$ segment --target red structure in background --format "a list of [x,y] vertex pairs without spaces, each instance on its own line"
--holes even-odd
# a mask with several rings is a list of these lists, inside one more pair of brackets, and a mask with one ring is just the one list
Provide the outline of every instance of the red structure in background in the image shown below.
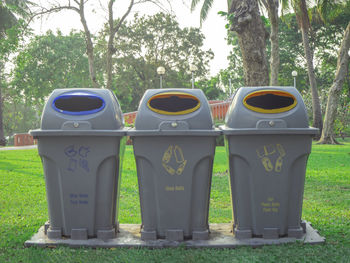
[[14,137],[14,146],[21,146],[34,145],[35,141],[31,135],[29,134],[15,134]]
[[[209,101],[210,106],[212,114],[213,117],[215,121],[224,121],[226,114],[231,103],[231,101],[220,101],[216,100],[214,101]],[[133,125],[136,117],[137,111],[126,113],[124,115],[124,119],[126,124]],[[128,145],[132,144],[131,140],[128,136],[127,141]]]
[[125,123],[130,124],[130,125],[134,123],[136,117],[137,111],[132,112],[126,113],[123,114],[125,122]]
[[210,104],[212,115],[215,121],[224,121],[225,119],[225,117],[231,103],[231,101],[225,101],[218,103]]
[[[214,120],[219,121],[224,121],[226,114],[231,103],[231,101],[224,101],[217,100],[213,101],[209,101],[209,102]],[[134,123],[136,117],[137,111],[135,111],[133,112],[125,113],[124,115],[124,119],[126,123],[130,125]]]
[[[231,101],[222,101],[216,100],[214,101],[209,101],[209,102],[211,109],[212,115],[215,121],[224,121],[226,114],[231,103]],[[32,145],[36,142],[30,134],[15,134],[14,137],[14,146],[19,146]],[[129,125],[135,124],[134,123],[136,117],[137,111],[126,113],[124,115],[125,124],[126,123]]]

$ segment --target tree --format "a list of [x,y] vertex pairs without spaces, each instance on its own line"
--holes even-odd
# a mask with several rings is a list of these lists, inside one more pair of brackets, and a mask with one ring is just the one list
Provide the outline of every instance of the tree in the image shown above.
[[236,89],[240,88],[244,85],[243,70],[243,65],[241,51],[239,46],[238,41],[237,35],[232,32],[229,31],[227,41],[229,45],[232,45],[232,49],[228,57],[229,63],[228,68],[224,70],[220,71],[220,78],[222,82],[225,87],[230,87],[230,80],[231,82],[231,90],[227,90],[228,95],[232,95]]
[[230,18],[231,25],[230,29],[237,34],[242,55],[245,80],[245,86],[263,86],[269,84],[269,76],[266,52],[266,44],[267,32],[261,19],[258,4],[256,0],[246,0],[242,1],[236,0],[228,0],[228,11]]
[[58,88],[93,87],[89,77],[89,69],[88,60],[86,53],[84,36],[84,32],[71,32],[68,36],[63,36],[59,31],[56,33],[49,31],[44,35],[30,38],[24,48],[18,51],[18,54],[14,60],[14,68],[11,73],[9,87],[5,93],[4,105],[5,109],[4,114],[4,129],[7,134],[14,132],[24,132],[37,127],[46,97],[54,90]]
[[[85,10],[87,5],[88,0],[66,0],[64,5],[54,0],[52,5],[49,1],[49,7],[45,7],[41,6],[39,11],[36,11],[34,17],[64,10],[71,10],[77,13],[79,16],[84,30],[86,43],[86,49],[88,57],[90,77],[93,85],[96,88],[100,87],[102,84],[97,82],[95,65],[94,46],[92,36],[90,32],[86,18]],[[130,0],[127,9],[123,13],[119,20],[115,20],[114,15],[114,8],[115,0],[109,0],[107,4],[108,20],[108,33],[109,31],[108,40],[106,61],[107,67],[105,67],[106,71],[107,80],[106,81],[106,89],[112,89],[112,57],[115,52],[114,42],[116,34],[117,34],[121,26],[125,21],[127,17],[130,13],[132,9],[135,5],[148,2],[156,5],[161,6],[161,1],[157,0]],[[101,1],[100,4],[102,6]]]
[[24,49],[20,51],[14,62],[13,79],[11,82],[11,89],[10,94],[12,103],[19,101],[28,105],[43,106],[45,99],[54,89],[61,88],[86,87],[92,87],[92,83],[89,79],[89,70],[88,59],[85,54],[84,39],[84,33],[80,32],[72,32],[65,37],[59,30],[55,35],[52,31],[48,31],[45,35],[39,36],[35,36]]
[[270,85],[273,86],[277,86],[278,84],[278,78],[280,62],[279,51],[279,18],[278,14],[279,4],[279,0],[259,0],[263,5],[268,12],[269,21],[271,25],[270,36],[271,51],[270,62]]
[[40,113],[42,110],[43,105],[38,106],[28,105],[30,104],[25,104],[25,100],[21,101],[17,101],[19,100],[10,96],[5,96],[3,106],[4,111],[3,120],[5,136],[6,135],[10,136],[15,133],[27,133],[31,129],[36,128],[40,126],[40,117],[41,119]]
[[[213,56],[212,51],[202,51],[204,36],[198,28],[181,28],[173,15],[159,13],[149,17],[135,15],[132,21],[127,24],[122,25],[115,40],[115,52],[112,58],[112,62],[113,66],[112,71],[115,77],[112,84],[124,110],[136,110],[139,100],[146,89],[155,88],[159,88],[159,77],[156,70],[158,66],[163,66],[166,70],[163,80],[163,88],[177,88],[190,87],[190,83],[191,75],[187,72],[189,69],[189,62],[195,64],[198,69],[195,73],[197,79],[204,78],[208,72],[209,62]],[[98,37],[99,40],[96,46],[96,53],[99,58],[98,67],[105,71],[106,46],[108,45],[108,26]]]
[[220,74],[219,74],[216,76],[212,77],[208,80],[206,79],[196,82],[196,87],[202,89],[208,100],[214,100],[221,99],[225,99],[224,91],[219,87],[221,83]]
[[[9,54],[13,52],[16,48],[18,44],[23,31],[24,27],[23,19],[17,19],[15,15],[16,14],[23,17],[26,15],[27,1],[22,0],[14,1],[9,0],[7,1],[1,1],[0,4],[0,73],[2,73],[4,68],[5,61],[7,61]],[[6,145],[6,141],[4,137],[3,120],[3,100],[4,102],[2,91],[3,93],[3,86],[4,82],[3,78],[3,74],[0,74],[0,145]]]
[[[234,31],[237,34],[242,55],[244,72],[245,86],[261,86],[269,84],[269,76],[267,59],[266,54],[266,44],[267,32],[261,19],[257,0],[228,0],[228,12],[227,16],[230,22],[230,30]],[[204,0],[201,10],[201,22],[205,19],[208,12],[214,0]],[[191,8],[193,11],[200,1],[198,0],[192,0],[191,4]]]
[[305,55],[307,63],[308,74],[311,92],[312,98],[313,117],[313,121],[312,126],[318,128],[322,131],[322,115],[319,97],[317,87],[315,72],[313,63],[314,57],[313,51],[310,45],[309,36],[310,31],[311,27],[307,4],[306,0],[293,0],[289,1],[284,1],[283,9],[288,9],[289,5],[292,6],[297,18],[298,24],[302,34],[302,39],[304,50]]
[[298,25],[296,19],[295,14],[287,14],[289,15],[284,15],[283,20],[280,21],[279,26],[279,41],[280,59],[279,80],[279,84],[283,86],[289,86],[293,85],[293,80],[291,74],[294,70],[298,72],[298,76],[296,80],[296,86],[299,91],[304,91],[308,86],[308,79],[306,61],[300,33],[298,31]]
[[[320,18],[319,11],[314,8],[310,11],[312,15],[313,19],[311,20],[313,32],[313,38],[312,47],[314,51],[315,74],[319,92],[322,112],[326,112],[326,106],[329,93],[329,89],[332,85],[337,67],[337,55],[344,33],[349,21],[350,8],[341,5],[337,12],[337,16],[330,20],[325,24]],[[298,25],[296,19],[295,14],[291,13],[283,17],[284,22],[280,22],[280,53],[281,65],[279,77],[279,81],[281,85],[292,85],[291,72],[296,69],[298,73],[297,82],[297,88],[302,94],[311,120],[313,115],[312,104],[312,99],[309,90],[309,82],[307,72],[307,65],[300,32],[298,32]],[[343,89],[337,103],[337,113],[334,128],[334,134],[346,132],[349,125],[350,117],[348,109],[350,102],[350,98],[349,94],[350,86],[348,80],[343,84]],[[345,75],[349,76],[349,72]]]
[[336,118],[337,107],[340,94],[346,77],[349,71],[349,62],[350,38],[350,21],[345,31],[343,40],[339,50],[337,62],[337,69],[334,81],[330,89],[328,99],[325,117],[324,123],[324,127],[322,133],[319,143],[324,144],[337,144],[333,134],[334,127],[334,123]]

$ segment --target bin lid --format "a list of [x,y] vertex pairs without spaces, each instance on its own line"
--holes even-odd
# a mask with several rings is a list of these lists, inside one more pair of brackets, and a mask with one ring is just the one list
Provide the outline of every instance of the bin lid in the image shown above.
[[310,128],[309,127],[307,111],[305,105],[301,96],[297,89],[293,87],[241,87],[236,93],[233,99],[226,116],[224,129],[234,129],[257,130],[262,134],[266,134],[267,130],[281,131],[285,133],[287,129],[293,129],[295,133],[302,133],[304,132],[314,134],[318,133],[318,129]]
[[110,90],[104,89],[57,89],[52,92],[47,101],[43,111],[41,122],[41,130],[78,130],[82,131],[87,130],[115,130],[122,129],[124,126],[123,116],[117,98]]
[[202,90],[198,89],[148,89],[145,93],[140,102],[137,115],[135,121],[135,131],[150,131],[161,130],[167,131],[210,130],[214,130],[213,121],[209,104]]

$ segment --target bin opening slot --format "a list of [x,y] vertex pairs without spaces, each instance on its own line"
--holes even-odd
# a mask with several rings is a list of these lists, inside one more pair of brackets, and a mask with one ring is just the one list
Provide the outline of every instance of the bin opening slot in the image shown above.
[[296,106],[297,102],[296,98],[291,94],[287,92],[283,91],[273,90],[262,90],[254,92],[249,94],[244,98],[243,103],[247,108],[256,112],[263,113],[278,113],[285,112],[290,110]]
[[81,92],[76,92],[72,93],[67,93],[62,95],[55,98],[52,105],[55,110],[61,113],[71,115],[85,115],[95,113],[101,111],[105,106],[105,101],[100,97],[94,94]]
[[179,92],[168,92],[164,93],[158,94],[151,97],[148,102],[148,106],[151,110],[160,114],[169,115],[181,115],[190,113],[196,111],[200,106],[200,102],[198,98],[190,94]]

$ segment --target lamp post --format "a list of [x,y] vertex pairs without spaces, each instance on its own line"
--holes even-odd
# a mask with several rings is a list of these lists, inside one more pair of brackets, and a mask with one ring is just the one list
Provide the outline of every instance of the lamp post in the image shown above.
[[160,89],[162,89],[162,77],[165,73],[165,68],[161,66],[157,68],[157,72],[160,77]]
[[292,75],[294,79],[294,88],[296,88],[296,78],[298,74],[297,71],[292,71]]
[[232,87],[231,78],[229,78],[229,98],[231,98],[232,94]]
[[192,75],[192,89],[194,89],[194,72],[198,70],[198,68],[193,64],[191,64],[190,67],[190,71]]

